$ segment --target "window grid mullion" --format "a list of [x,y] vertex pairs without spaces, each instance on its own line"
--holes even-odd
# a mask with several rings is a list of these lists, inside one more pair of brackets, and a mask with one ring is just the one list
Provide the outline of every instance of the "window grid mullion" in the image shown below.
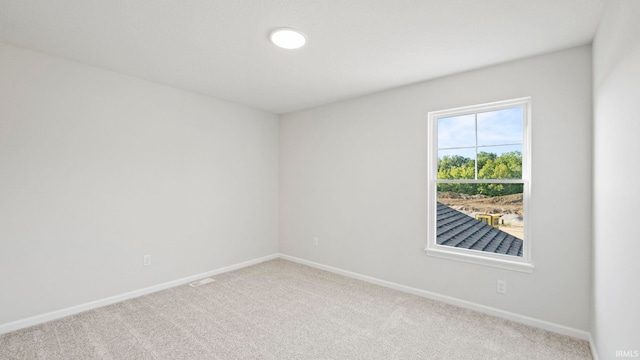
[[472,179],[436,179],[435,182],[436,184],[459,183],[466,184],[464,183],[473,184],[495,183],[510,184],[526,184],[528,181],[521,179],[476,179],[478,180]]
[[487,145],[470,146],[450,147],[438,147],[437,150],[451,150],[464,149],[468,149],[488,147],[512,146],[519,145],[523,145],[523,143],[522,142],[519,142],[515,143],[502,143]]
[[478,180],[478,134],[477,113],[474,114],[475,136],[475,179]]

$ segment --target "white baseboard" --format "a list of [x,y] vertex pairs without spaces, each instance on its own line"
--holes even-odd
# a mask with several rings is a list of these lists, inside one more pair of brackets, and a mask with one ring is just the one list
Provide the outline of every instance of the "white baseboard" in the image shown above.
[[599,357],[595,343],[595,342],[591,333],[589,333],[589,341],[593,360],[599,360]]
[[393,289],[430,299],[439,301],[464,308],[495,316],[516,322],[588,341],[591,341],[589,332],[549,322],[483,305],[428,291],[399,284],[348,271],[283,254],[279,254],[280,258],[301,264],[371,283]]
[[217,269],[145,288],[99,300],[31,317],[0,325],[0,334],[6,333],[76,314],[82,312],[134,298],[188,283],[203,278],[235,270],[278,258],[287,260],[356,279],[438,301],[496,316],[520,323],[589,341],[594,360],[600,360],[591,333],[557,324],[521,315],[463,300],[391,282],[298,258],[284,254],[273,254]]
[[137,290],[75,306],[7,323],[0,325],[0,334],[6,333],[72,315],[82,312],[134,298],[188,283],[203,278],[235,270],[278,258],[280,254],[274,254],[258,258],[232,265],[206,272],[171,281]]

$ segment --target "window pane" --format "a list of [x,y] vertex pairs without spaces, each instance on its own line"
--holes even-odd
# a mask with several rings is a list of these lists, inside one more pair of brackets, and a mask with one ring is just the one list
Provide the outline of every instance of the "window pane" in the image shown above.
[[478,149],[478,179],[522,179],[522,145],[510,145],[508,146],[503,146],[483,147]]
[[475,148],[470,149],[438,150],[438,179],[475,179]]
[[477,114],[478,138],[478,145],[496,145],[505,144],[522,143],[522,113],[523,109],[519,107],[496,111],[486,112]]
[[498,184],[437,184],[437,233],[436,244],[441,245],[522,257],[524,233],[523,184]]
[[438,135],[438,148],[464,147],[476,145],[475,134],[475,114],[459,116],[438,119],[437,127]]

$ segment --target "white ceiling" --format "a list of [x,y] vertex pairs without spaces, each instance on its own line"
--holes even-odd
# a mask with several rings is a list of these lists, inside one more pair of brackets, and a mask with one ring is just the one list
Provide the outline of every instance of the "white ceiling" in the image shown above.
[[[0,42],[23,47],[277,113],[289,112],[506,61],[590,43],[596,31],[606,0],[0,0]],[[296,50],[278,49],[268,41],[268,33],[276,27],[292,27],[302,30],[308,37],[307,47]]]

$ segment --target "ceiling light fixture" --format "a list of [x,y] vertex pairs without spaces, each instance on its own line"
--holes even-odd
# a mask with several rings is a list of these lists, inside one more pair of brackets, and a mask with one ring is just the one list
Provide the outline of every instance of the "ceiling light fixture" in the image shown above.
[[300,48],[305,45],[306,41],[305,35],[301,32],[297,30],[289,28],[280,28],[271,32],[270,37],[271,42],[277,46],[286,49],[296,49]]

